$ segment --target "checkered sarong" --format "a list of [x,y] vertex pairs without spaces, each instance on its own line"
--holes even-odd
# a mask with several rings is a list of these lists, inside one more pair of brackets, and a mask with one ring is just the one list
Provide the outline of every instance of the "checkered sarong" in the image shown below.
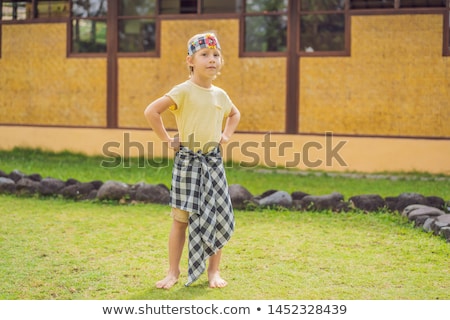
[[189,219],[189,255],[188,282],[184,285],[188,286],[196,280],[205,271],[207,258],[213,255],[227,243],[234,230],[234,216],[223,164],[219,147],[205,154],[200,151],[196,153],[185,147],[181,147],[175,156],[172,177],[172,183],[170,197],[170,206],[190,212]]

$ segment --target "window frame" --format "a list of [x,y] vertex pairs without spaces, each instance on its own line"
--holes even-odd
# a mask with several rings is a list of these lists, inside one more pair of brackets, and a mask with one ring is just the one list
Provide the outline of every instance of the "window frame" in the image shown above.
[[[117,53],[118,57],[159,57],[160,53],[160,29],[161,29],[160,25],[159,4],[160,0],[155,0],[155,13],[152,15],[137,16],[139,15],[132,16],[130,15],[121,15],[118,11],[115,24],[116,29],[114,33],[116,38],[117,46]],[[135,52],[124,52],[119,50],[119,23],[122,21],[139,20],[143,19],[153,19],[155,22],[155,50],[151,51]],[[120,2],[116,5],[120,8]]]
[[443,44],[443,56],[450,56],[450,0],[447,0],[447,4],[446,11],[444,11],[443,15],[443,25],[444,29]]
[[[69,17],[67,23],[67,46],[66,44],[67,52],[67,57],[98,57],[103,58],[107,57],[108,53],[108,45],[112,45],[110,35],[108,30],[111,20],[108,13],[109,11],[109,6],[107,9],[106,15],[101,17],[89,17],[91,16],[81,18],[75,17],[72,15],[73,0],[69,0],[70,9]],[[106,45],[105,52],[73,52],[73,43],[72,39],[73,35],[73,22],[76,20],[102,21],[105,21],[106,25],[106,33],[105,37],[106,41]],[[106,0],[108,5],[110,0]]]
[[394,6],[390,8],[352,8],[351,4],[352,0],[346,0],[349,4],[349,10],[351,13],[366,14],[412,14],[429,13],[433,13],[438,12],[447,8],[448,4],[448,0],[443,6],[439,7],[438,6],[432,7],[402,7],[402,0],[394,0]]
[[[159,3],[165,0],[157,0],[157,9],[156,13],[158,17],[165,19],[171,20],[175,19],[184,20],[203,18],[207,19],[216,18],[220,17],[220,19],[235,18],[239,17],[243,10],[244,2],[245,0],[232,0],[235,1],[241,1],[241,8],[239,8],[238,12],[213,13],[202,13],[203,5],[203,0],[197,0],[197,9],[195,13],[161,13]],[[228,0],[221,0],[224,1],[230,1]]]
[[[290,18],[289,12],[290,4],[292,0],[288,0],[288,5],[286,11],[268,12],[246,12],[246,6],[248,0],[242,0],[242,6],[239,19],[240,36],[239,37],[239,56],[242,57],[287,57],[289,49],[289,16]],[[245,51],[246,27],[246,17],[269,16],[276,16],[276,15],[280,16],[285,15],[287,18],[286,43],[286,51],[270,51],[266,52],[258,51]]]
[[[301,7],[301,1],[298,1],[297,4],[296,13],[298,17],[297,20],[296,27],[298,31],[298,38],[296,42],[297,47],[296,48],[297,55],[301,57],[323,57],[346,56],[350,56],[351,23],[350,12],[350,0],[345,0],[344,7],[343,11],[333,10],[317,10],[303,11]],[[300,49],[300,45],[301,23],[301,17],[306,15],[317,14],[335,14],[340,12],[344,17],[344,50],[336,51],[320,51],[308,52]]]
[[[62,16],[50,17],[39,17],[37,13],[38,2],[42,0],[31,0],[31,16],[29,19],[17,20],[2,20],[0,17],[0,24],[20,24],[43,23],[57,23],[66,22],[70,17],[70,10],[71,0],[66,0],[69,7],[69,13],[67,17]],[[24,0],[0,0],[0,11],[4,1],[5,2],[24,2]]]

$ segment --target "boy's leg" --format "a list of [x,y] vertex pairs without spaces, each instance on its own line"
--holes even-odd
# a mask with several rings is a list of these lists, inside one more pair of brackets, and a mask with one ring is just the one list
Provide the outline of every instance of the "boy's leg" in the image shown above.
[[214,255],[209,258],[208,275],[209,286],[212,288],[221,288],[226,286],[227,282],[222,278],[221,277],[219,271],[220,260],[221,260],[222,249],[221,249]]
[[169,237],[169,270],[166,277],[155,284],[157,288],[165,289],[169,289],[177,283],[179,277],[180,271],[179,267],[182,253],[184,247],[186,236],[186,229],[189,223],[185,222],[178,221],[177,217],[174,217]]

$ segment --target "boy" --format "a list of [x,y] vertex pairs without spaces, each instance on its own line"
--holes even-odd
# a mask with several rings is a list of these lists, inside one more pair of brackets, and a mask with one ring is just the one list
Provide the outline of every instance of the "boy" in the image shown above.
[[[190,79],[172,88],[167,94],[148,105],[144,114],[158,137],[176,151],[172,176],[171,197],[172,215],[173,221],[169,237],[169,270],[166,277],[155,284],[157,288],[169,289],[178,282],[180,271],[179,265],[185,241],[187,227],[189,227],[189,265],[187,286],[196,281],[206,268],[205,261],[209,256],[208,279],[210,287],[224,287],[228,284],[220,275],[219,270],[222,248],[230,238],[234,230],[234,217],[219,145],[227,143],[234,132],[240,120],[240,113],[225,92],[212,84],[223,66],[223,60],[219,43],[213,32],[194,35],[188,42],[188,55],[186,59],[190,74]],[[169,109],[175,114],[179,138],[171,138],[165,128],[160,114]],[[226,123],[222,133],[222,122],[226,117]]]

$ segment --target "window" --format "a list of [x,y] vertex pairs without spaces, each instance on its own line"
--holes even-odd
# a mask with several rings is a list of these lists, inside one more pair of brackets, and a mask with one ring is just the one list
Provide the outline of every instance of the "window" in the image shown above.
[[351,0],[351,8],[354,9],[362,9],[383,8],[395,8],[395,1],[393,0],[389,1],[383,0]]
[[314,0],[302,0],[300,8],[300,29],[299,40],[300,52],[306,53],[321,52],[346,52],[346,0],[324,0],[320,1]]
[[14,21],[15,20],[26,20],[32,18],[32,0],[26,1],[1,1],[1,20],[7,21],[10,20]]
[[244,0],[230,0],[226,1],[220,0],[203,0],[202,3],[202,13],[237,13],[241,12],[242,6],[242,1]]
[[155,51],[156,47],[156,0],[119,0],[118,25],[118,52],[144,52]]
[[106,53],[107,17],[107,0],[73,0],[72,3],[71,15],[72,23],[72,44],[71,48],[73,53]]
[[352,9],[361,9],[384,8],[389,8],[393,9],[404,8],[415,8],[438,7],[445,7],[447,0],[350,0]]
[[197,13],[197,1],[195,0],[160,0],[160,13],[163,14],[176,14]]
[[244,52],[284,52],[287,48],[287,36],[288,14],[288,0],[245,0],[244,25]]
[[445,4],[446,0],[400,0],[400,7],[402,8],[421,7],[445,7]]
[[65,18],[69,17],[69,0],[50,0],[44,1],[38,0],[16,1],[18,0],[2,1],[0,0],[1,6],[0,5],[1,13],[1,20],[6,21],[33,20],[31,19],[44,19]]
[[450,56],[450,1],[449,4],[448,13],[445,14],[445,20],[444,18],[445,24],[445,35],[446,39],[444,47],[444,55]]
[[235,13],[239,12],[242,5],[242,0],[160,0],[160,14],[197,14],[220,13]]
[[36,8],[37,16],[39,18],[44,18],[65,17],[69,17],[70,9],[69,11],[70,6],[68,0],[64,1],[54,0],[46,1],[42,1],[38,0]]

